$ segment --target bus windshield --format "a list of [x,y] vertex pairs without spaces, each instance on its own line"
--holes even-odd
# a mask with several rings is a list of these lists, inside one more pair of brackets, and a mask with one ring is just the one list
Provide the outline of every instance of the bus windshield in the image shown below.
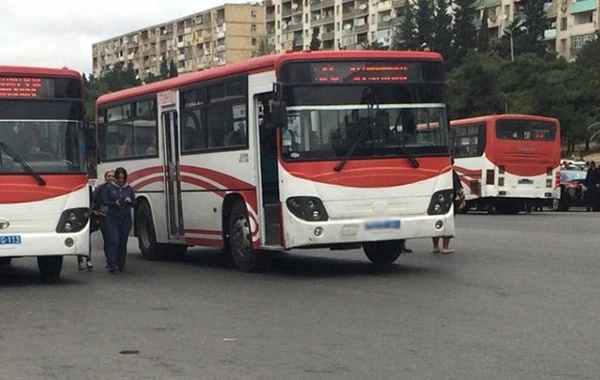
[[496,123],[496,138],[504,140],[521,140],[544,141],[556,141],[556,126],[552,122],[533,120],[498,120]]
[[[82,121],[64,120],[0,120],[0,141],[34,170],[38,173],[81,173],[86,171],[85,149],[81,149],[85,144],[83,125]],[[26,173],[25,169],[13,158],[0,151],[0,174]]]
[[431,154],[448,154],[448,134],[446,126],[444,103],[424,105],[412,104],[388,104],[375,107],[362,104],[339,106],[302,106],[288,107],[288,126],[281,131],[282,154],[284,159],[296,160],[311,159],[338,159],[344,157],[363,129],[368,129],[360,138],[351,158],[394,157],[402,157],[408,155],[419,156]]

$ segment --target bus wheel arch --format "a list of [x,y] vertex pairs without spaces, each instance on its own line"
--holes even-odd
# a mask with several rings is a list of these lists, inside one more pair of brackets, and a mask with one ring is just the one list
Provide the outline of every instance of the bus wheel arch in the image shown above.
[[151,206],[147,199],[143,198],[138,198],[138,204],[135,213],[134,223],[135,235],[138,239],[138,245],[143,257],[148,260],[153,261],[163,260],[165,256],[165,248],[163,244],[157,242],[155,224]]

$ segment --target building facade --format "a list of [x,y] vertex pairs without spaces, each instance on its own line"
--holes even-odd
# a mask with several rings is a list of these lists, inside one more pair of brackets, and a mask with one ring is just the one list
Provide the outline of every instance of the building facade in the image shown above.
[[[388,47],[392,42],[394,31],[403,18],[404,7],[407,0],[266,0],[266,29],[269,41],[277,52],[292,48],[299,49],[308,48],[315,32],[321,43],[321,49],[326,50],[345,48],[350,49],[361,49],[368,44],[376,42]],[[548,0],[545,6],[548,17],[548,25],[544,37],[551,49],[568,59],[573,59],[584,43],[593,39],[598,28],[600,0]],[[490,40],[501,38],[512,21],[523,19],[527,0],[479,0],[476,5],[479,12],[475,27],[480,28],[484,9],[487,8]]]
[[160,62],[164,59],[175,62],[179,75],[250,58],[256,55],[260,38],[265,37],[265,6],[254,2],[253,4],[228,4],[164,23],[115,37],[92,45],[93,57],[93,74],[98,76],[119,62],[126,64],[131,62],[137,75],[142,79],[151,74],[160,75]]
[[[574,59],[585,43],[594,40],[599,29],[598,24],[599,20],[598,11],[600,4],[600,0],[547,0],[545,7],[547,18],[547,26],[544,34],[544,38],[550,50],[555,51],[568,60]],[[480,0],[477,4],[479,15],[476,25],[480,27],[484,9],[488,9],[488,24],[490,36],[490,40],[501,38],[506,31],[510,32],[508,28],[513,21],[524,20],[527,0]]]

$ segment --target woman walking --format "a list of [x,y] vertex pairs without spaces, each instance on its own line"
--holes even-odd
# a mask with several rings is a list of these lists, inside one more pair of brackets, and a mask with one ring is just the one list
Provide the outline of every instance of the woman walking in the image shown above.
[[108,185],[104,193],[104,203],[107,207],[105,222],[105,226],[107,238],[107,265],[110,273],[115,274],[119,271],[124,271],[126,261],[128,237],[132,226],[132,210],[136,204],[134,189],[127,182],[127,172],[124,168],[120,167],[115,170],[115,182]]

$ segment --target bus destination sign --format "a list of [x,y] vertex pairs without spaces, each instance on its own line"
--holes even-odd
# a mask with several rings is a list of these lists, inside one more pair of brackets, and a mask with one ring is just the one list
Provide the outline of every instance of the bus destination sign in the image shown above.
[[0,77],[0,98],[37,98],[42,87],[42,79],[34,77]]
[[365,82],[369,83],[384,82],[406,82],[408,79],[409,69],[407,65],[397,64],[370,65],[368,64],[341,64],[330,63],[328,64],[315,65],[313,81],[319,83],[328,83],[349,82],[358,83]]

